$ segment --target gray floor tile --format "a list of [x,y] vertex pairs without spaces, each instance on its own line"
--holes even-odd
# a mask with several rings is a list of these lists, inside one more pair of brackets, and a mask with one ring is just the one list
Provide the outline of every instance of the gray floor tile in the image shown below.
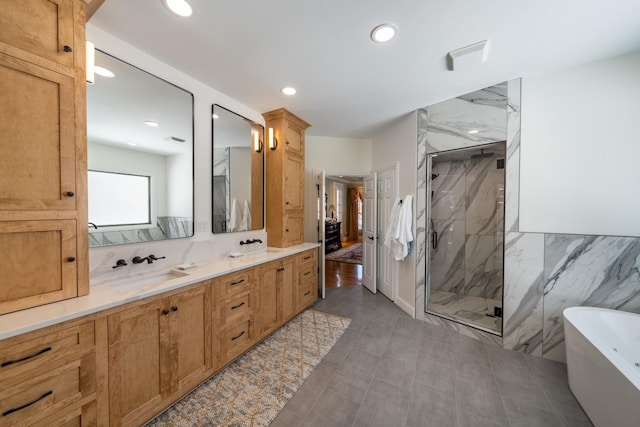
[[544,410],[537,406],[525,403],[525,402],[517,400],[505,398],[503,400],[508,417],[510,421],[510,426],[515,427],[562,427],[562,423],[558,418],[553,411],[548,410]]
[[338,427],[347,427],[352,425],[360,406],[358,403],[354,402],[328,390],[325,390],[316,402],[311,411],[304,420],[302,426],[315,427],[325,427],[329,426]]
[[372,406],[365,404],[362,405],[359,410],[353,424],[354,427],[380,427],[401,426],[403,425],[407,415],[407,405],[399,405],[391,401],[383,401]]
[[374,406],[388,402],[392,402],[398,406],[407,407],[410,399],[410,387],[404,388],[397,387],[382,381],[375,379],[373,379],[369,386],[367,393],[363,402],[363,405]]
[[411,427],[428,427],[432,426],[445,427],[455,427],[456,402],[454,393],[432,388],[427,384],[416,380],[413,385],[408,410],[406,422],[406,426]]
[[464,411],[460,410],[456,412],[455,421],[455,427],[504,427],[509,424],[500,424],[474,414]]
[[379,380],[403,390],[407,391],[411,389],[413,378],[415,373],[415,369],[408,369],[403,363],[390,359],[386,359],[382,357],[375,369],[374,379]]
[[296,427],[301,426],[303,422],[303,418],[300,417],[295,413],[286,407],[285,406],[278,414],[275,419],[271,422],[270,427]]

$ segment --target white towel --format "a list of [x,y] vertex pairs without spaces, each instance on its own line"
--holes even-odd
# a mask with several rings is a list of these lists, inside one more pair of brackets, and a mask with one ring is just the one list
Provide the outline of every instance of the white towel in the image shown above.
[[384,243],[395,260],[403,260],[409,253],[409,243],[413,241],[412,226],[412,196],[408,194],[402,204],[399,198],[396,199],[393,206],[387,223],[386,232]]
[[244,208],[242,214],[242,218],[240,224],[239,231],[243,231],[250,230],[251,228],[251,211],[249,203],[249,201],[245,200],[244,204]]
[[229,231],[233,232],[237,231],[241,231],[239,228],[241,224],[242,218],[242,212],[238,204],[237,200],[233,199],[232,201],[230,217],[229,222]]

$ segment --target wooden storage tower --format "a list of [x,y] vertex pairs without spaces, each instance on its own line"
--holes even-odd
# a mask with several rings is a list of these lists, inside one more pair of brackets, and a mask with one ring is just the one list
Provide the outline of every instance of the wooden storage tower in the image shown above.
[[304,149],[305,141],[305,131],[310,125],[306,122],[285,109],[281,108],[264,114],[267,132],[272,128],[277,145],[274,150],[270,148],[268,139],[265,145],[267,166],[266,177],[266,229],[268,236],[268,246],[277,247],[286,247],[299,244],[304,242],[304,187],[305,165]]
[[0,5],[0,139],[0,269],[2,276],[0,291],[0,314],[87,294],[89,290],[88,272],[86,179],[87,173],[86,153],[85,46],[85,0],[2,0]]

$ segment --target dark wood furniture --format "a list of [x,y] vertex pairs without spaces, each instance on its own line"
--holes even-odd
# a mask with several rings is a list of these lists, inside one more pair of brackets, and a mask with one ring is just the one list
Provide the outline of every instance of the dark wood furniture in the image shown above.
[[342,248],[341,237],[341,222],[325,222],[325,253],[327,254],[332,252],[338,249]]

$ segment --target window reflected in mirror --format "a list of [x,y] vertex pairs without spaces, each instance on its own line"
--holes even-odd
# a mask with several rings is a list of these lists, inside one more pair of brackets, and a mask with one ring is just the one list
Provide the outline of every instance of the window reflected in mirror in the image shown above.
[[212,107],[213,152],[212,201],[212,233],[226,233],[262,229],[264,225],[263,190],[264,184],[264,127],[215,103]]
[[89,243],[90,247],[189,237],[193,234],[193,95],[177,86],[96,49],[95,64],[101,68],[92,85],[87,85],[87,128],[89,223]]

